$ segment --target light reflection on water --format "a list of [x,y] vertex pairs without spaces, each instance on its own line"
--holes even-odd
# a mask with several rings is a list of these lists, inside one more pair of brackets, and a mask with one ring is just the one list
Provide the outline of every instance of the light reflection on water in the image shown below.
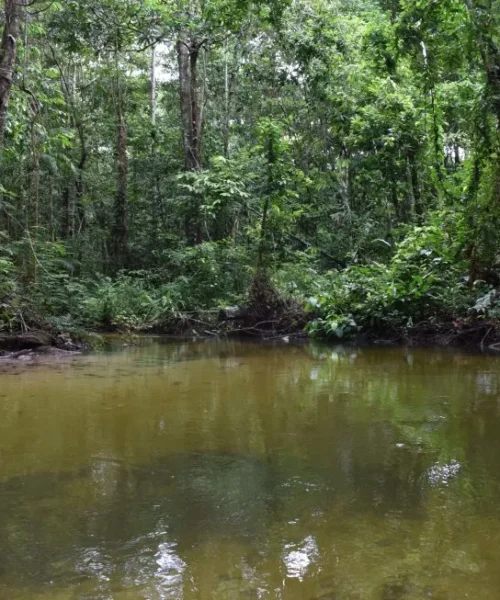
[[315,562],[318,557],[319,551],[314,536],[308,536],[301,545],[297,546],[293,544],[289,544],[285,545],[285,554],[283,559],[286,567],[286,576],[290,578],[295,578],[302,581],[307,574],[310,566]]
[[495,358],[438,351],[387,350],[202,342],[162,343],[158,340],[123,351],[45,365],[23,366],[0,374],[0,600],[136,600],[261,598],[291,600],[450,600],[500,598],[498,551],[500,544],[500,361]]
[[161,583],[161,587],[169,594],[165,597],[182,598],[183,580],[183,572],[186,568],[186,564],[176,553],[176,548],[177,544],[173,543],[168,544],[164,543],[159,546],[158,551],[155,557],[158,567],[156,574]]

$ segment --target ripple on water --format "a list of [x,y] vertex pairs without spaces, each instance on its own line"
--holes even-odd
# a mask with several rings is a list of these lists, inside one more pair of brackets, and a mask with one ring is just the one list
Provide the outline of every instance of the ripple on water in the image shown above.
[[183,579],[183,573],[186,567],[186,563],[176,554],[176,543],[164,543],[159,545],[157,554],[154,556],[158,567],[156,574],[160,582],[162,587],[169,589],[173,592],[181,590]]
[[314,536],[307,536],[300,545],[288,544],[285,547],[285,552],[283,558],[287,573],[287,577],[302,580],[307,574],[310,567],[319,557],[319,550]]

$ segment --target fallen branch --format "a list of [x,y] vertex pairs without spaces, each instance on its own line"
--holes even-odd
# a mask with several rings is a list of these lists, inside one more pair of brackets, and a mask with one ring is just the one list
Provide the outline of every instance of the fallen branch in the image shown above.
[[490,333],[492,331],[493,327],[490,327],[487,332],[482,339],[480,345],[481,350],[485,349],[484,348],[484,342]]
[[13,352],[2,356],[0,356],[0,360],[9,360],[18,358],[22,356],[29,355],[33,353],[33,349],[25,349],[17,352]]

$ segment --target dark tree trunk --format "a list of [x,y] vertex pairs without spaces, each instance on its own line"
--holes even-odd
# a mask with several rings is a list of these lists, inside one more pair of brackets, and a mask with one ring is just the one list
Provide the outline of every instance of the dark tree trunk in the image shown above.
[[121,98],[118,102],[117,127],[117,165],[118,175],[117,190],[114,207],[114,218],[112,236],[112,250],[113,254],[114,268],[118,269],[127,267],[128,261],[128,234],[127,211],[127,184],[128,168],[127,145],[127,131]]
[[32,199],[33,219],[33,224],[35,228],[39,226],[39,201],[40,193],[39,195],[40,187],[40,158],[37,144],[36,125],[36,121],[34,116],[31,126],[31,146],[33,165],[33,195]]
[[424,208],[422,205],[422,201],[418,171],[418,164],[416,158],[416,154],[414,150],[410,150],[407,155],[409,172],[409,179],[413,200],[414,211],[417,218],[421,218],[424,213]]
[[3,32],[0,49],[0,151],[3,147],[4,143],[4,136],[10,96],[17,51],[17,42],[20,32],[22,12],[25,0],[6,0],[5,5],[5,19]]
[[[181,112],[181,118],[183,130],[183,143],[185,171],[194,171],[201,168],[201,142],[202,120],[202,107],[200,101],[200,93],[198,87],[198,60],[200,49],[200,44],[194,40],[178,40],[177,47]],[[192,213],[186,220],[186,234],[196,245],[203,242],[203,226],[199,198],[193,198]]]
[[66,240],[69,240],[71,236],[71,206],[70,189],[68,185],[66,185],[63,191],[62,198],[62,210],[61,233],[61,237]]
[[191,79],[190,84],[192,135],[193,144],[192,147],[192,155],[193,167],[198,170],[201,166],[201,106],[199,100],[198,79],[197,66],[199,54],[199,48],[193,41],[190,51],[190,73]]
[[191,106],[190,93],[189,47],[184,41],[180,40],[177,43],[177,50],[179,74],[180,107],[181,111],[182,130],[183,136],[183,145],[185,165],[187,171],[191,164],[192,131],[190,121]]
[[181,39],[177,44],[180,90],[181,112],[181,116],[183,128],[183,141],[185,164],[185,170],[195,170],[200,168],[201,164],[201,125],[197,71],[197,64],[199,53],[199,46],[194,42],[189,42]]
[[87,163],[88,153],[86,147],[82,126],[81,125],[77,125],[80,136],[81,145],[80,158],[78,165],[78,170],[75,182],[76,200],[76,208],[79,222],[78,225],[80,234],[86,230],[86,220],[85,209],[83,204],[84,188],[84,176],[86,161]]
[[[87,224],[85,209],[83,202],[84,192],[84,174],[86,162],[88,157],[82,125],[77,126],[80,135],[81,145],[81,152],[78,167],[78,172],[75,181],[75,210],[78,222],[77,225],[79,235],[85,232]],[[75,275],[80,277],[82,261],[82,244],[78,235],[75,236],[76,245],[75,252],[76,252]]]
[[224,89],[225,91],[223,123],[223,140],[224,156],[229,159],[230,147],[230,130],[231,114],[233,107],[233,100],[236,94],[238,72],[239,66],[239,50],[241,40],[238,39],[234,46],[232,62],[233,66],[230,74],[229,67],[228,46],[226,45],[225,57],[224,80]]
[[156,86],[157,82],[156,69],[156,45],[153,45],[152,50],[151,60],[150,77],[150,99],[151,121],[152,127],[154,128],[156,121]]
[[[59,70],[61,77],[61,88],[66,100],[66,104],[71,110],[69,121],[76,131],[80,144],[80,157],[76,175],[74,179],[75,195],[75,216],[78,222],[76,233],[83,233],[86,228],[86,219],[85,210],[83,205],[84,187],[84,179],[85,169],[88,158],[88,153],[83,119],[77,107],[75,99],[76,93],[76,85],[75,81],[72,86],[69,77],[60,63],[55,51],[51,46],[52,56]],[[78,243],[77,250],[79,262],[81,259],[81,251]]]
[[401,204],[399,200],[397,180],[393,172],[391,170],[391,175],[390,179],[391,183],[390,190],[390,195],[391,201],[396,217],[398,223],[404,221],[404,217],[401,210]]
[[[487,78],[487,90],[491,113],[496,117],[497,133],[497,144],[500,144],[500,51],[495,38],[496,33],[495,28],[491,26],[494,20],[483,21],[479,14],[478,8],[484,9],[473,0],[465,0],[465,4],[469,12],[472,30],[480,53],[484,71]],[[482,239],[480,220],[475,216],[477,204],[473,205],[472,200],[476,200],[482,174],[481,170],[479,156],[474,160],[474,168],[468,192],[470,229],[469,238],[466,247],[466,255],[469,260],[469,282],[472,286],[477,279],[484,279],[484,273],[494,261],[496,254],[492,253]],[[489,202],[489,213],[488,218],[497,213],[500,202],[500,165],[497,157],[495,160]],[[482,142],[489,146],[486,126],[481,132]],[[490,209],[495,206],[494,214]]]
[[268,215],[270,207],[270,201],[275,189],[275,175],[274,171],[276,159],[275,144],[272,134],[270,134],[268,142],[268,158],[267,191],[262,214],[260,238],[258,254],[257,271],[262,272],[266,271],[267,261],[270,252],[270,244],[268,226]]
[[229,157],[229,145],[230,123],[230,91],[229,74],[227,41],[226,43],[224,54],[224,109],[223,132],[223,150],[225,159]]
[[161,210],[160,187],[160,179],[158,174],[157,161],[157,152],[156,111],[156,93],[157,83],[156,60],[156,45],[152,48],[150,76],[150,100],[151,122],[151,162],[152,174],[151,207],[151,248],[155,249],[158,243],[159,223]]
[[500,50],[497,46],[490,31],[478,20],[478,12],[475,0],[464,0],[469,13],[473,30],[483,63],[483,67],[487,77],[487,84],[491,103],[493,111],[497,119],[498,128],[500,129]]

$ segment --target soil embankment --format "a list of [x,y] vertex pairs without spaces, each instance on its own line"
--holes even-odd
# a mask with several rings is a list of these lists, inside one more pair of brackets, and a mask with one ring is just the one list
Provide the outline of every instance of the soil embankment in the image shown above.
[[14,359],[31,355],[40,354],[58,354],[76,352],[86,349],[86,345],[82,340],[74,339],[67,333],[53,333],[41,330],[34,330],[26,332],[7,334],[0,334],[0,359]]

